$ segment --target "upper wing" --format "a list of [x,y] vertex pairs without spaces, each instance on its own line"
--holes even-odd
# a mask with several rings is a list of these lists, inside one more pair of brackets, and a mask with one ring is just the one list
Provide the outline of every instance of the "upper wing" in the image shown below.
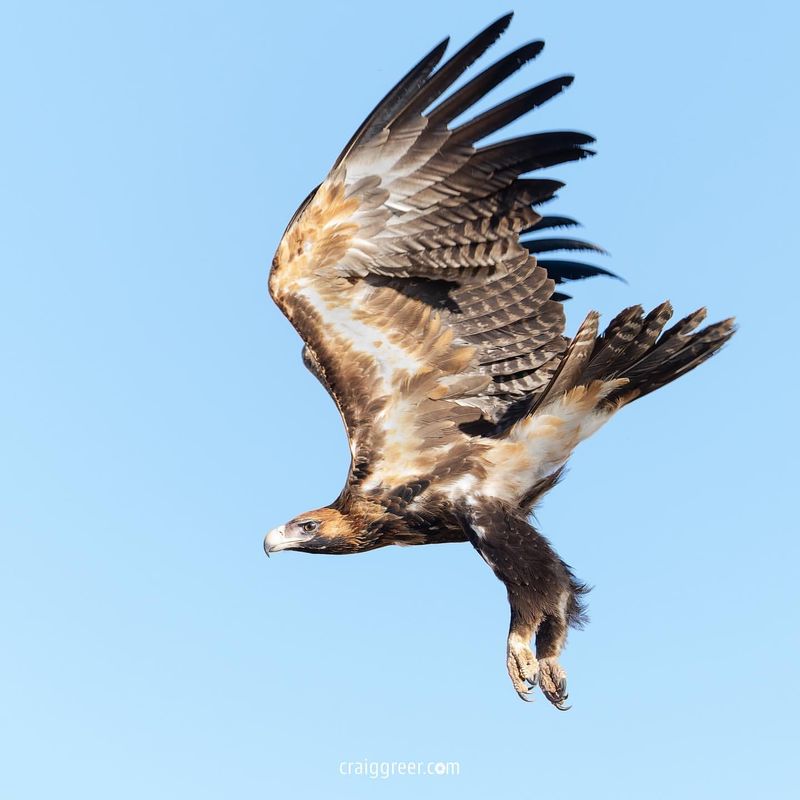
[[560,92],[572,82],[569,75],[547,81],[457,126],[452,122],[542,49],[541,41],[518,48],[443,99],[439,99],[504,30],[511,18],[509,14],[484,30],[435,72],[448,40],[422,59],[384,98],[356,132],[327,177],[297,210],[278,247],[269,279],[271,296],[305,340],[304,360],[337,402],[346,427],[352,453],[351,482],[360,482],[363,492],[400,486],[408,476],[454,477],[476,466],[469,459],[482,445],[465,431],[484,432],[514,417],[516,410],[548,384],[567,345],[562,305],[554,298],[554,282],[604,272],[598,268],[572,262],[551,262],[550,272],[536,262],[534,252],[597,247],[565,238],[520,242],[520,233],[574,224],[568,217],[542,217],[531,207],[552,197],[563,184],[547,179],[519,179],[522,174],[586,156],[590,136],[574,132],[552,132],[525,136],[481,147],[475,144]]

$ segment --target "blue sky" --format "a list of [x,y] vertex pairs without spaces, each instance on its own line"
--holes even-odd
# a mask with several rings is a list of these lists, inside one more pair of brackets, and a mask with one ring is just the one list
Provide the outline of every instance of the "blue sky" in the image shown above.
[[[268,528],[337,496],[347,469],[347,448],[336,410],[299,361],[300,341],[265,294],[269,262],[288,218],[378,97],[423,53],[448,32],[458,45],[508,8],[507,3],[400,3],[5,3],[0,14],[0,224],[2,392],[0,396],[0,575],[1,797],[6,798],[264,798],[279,790],[334,797],[525,795],[607,798],[792,797],[796,791],[797,705],[796,356],[795,350],[797,186],[796,13],[788,3],[524,3],[495,54],[540,36],[548,42],[543,55],[507,84],[507,94],[565,71],[578,75],[569,93],[516,124],[513,131],[575,127],[597,135],[598,158],[550,172],[569,182],[557,205],[614,255],[606,264],[629,280],[583,283],[569,305],[571,331],[590,307],[611,315],[626,305],[671,299],[680,314],[707,303],[712,319],[737,314],[741,329],[729,348],[704,367],[625,411],[575,454],[570,474],[540,509],[539,524],[581,578],[593,584],[590,627],[573,635],[563,660],[570,677],[572,712],[518,702],[504,669],[507,608],[503,589],[468,545],[385,550],[345,559],[286,554],[266,561],[260,543]],[[459,761],[460,777],[341,777],[340,761]]]

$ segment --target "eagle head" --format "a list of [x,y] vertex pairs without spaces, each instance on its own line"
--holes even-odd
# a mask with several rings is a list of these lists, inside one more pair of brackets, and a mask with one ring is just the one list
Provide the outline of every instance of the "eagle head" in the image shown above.
[[283,550],[293,550],[312,553],[342,553],[355,552],[361,550],[359,532],[349,516],[331,507],[325,507],[302,514],[269,532],[264,539],[264,548],[267,555]]

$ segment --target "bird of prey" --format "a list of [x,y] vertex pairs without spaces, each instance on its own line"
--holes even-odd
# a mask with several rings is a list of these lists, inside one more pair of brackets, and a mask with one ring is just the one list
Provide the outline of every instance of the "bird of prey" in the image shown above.
[[[334,554],[358,553],[389,545],[417,545],[469,541],[506,587],[511,613],[506,666],[518,696],[529,701],[537,684],[554,707],[566,709],[566,676],[558,660],[569,627],[583,623],[585,587],[528,519],[536,502],[557,482],[573,449],[624,406],[679,377],[717,353],[735,331],[731,319],[701,328],[704,308],[667,327],[673,309],[667,301],[645,314],[640,305],[625,309],[600,332],[598,314],[591,311],[571,339],[566,336],[562,283],[610,272],[575,260],[575,252],[600,249],[557,230],[577,224],[572,218],[541,213],[540,208],[564,185],[539,171],[591,155],[592,137],[575,131],[538,132],[485,144],[485,139],[562,92],[573,80],[567,75],[548,80],[480,113],[469,112],[487,94],[542,51],[543,41],[524,44],[468,80],[458,81],[508,27],[510,14],[491,24],[440,66],[449,40],[440,43],[394,86],[358,128],[323,181],[296,210],[280,242],[269,276],[269,293],[304,341],[302,359],[337,404],[350,442],[351,464],[344,489],[331,505],[303,513],[266,534],[266,554],[284,550]],[[568,258],[550,258],[558,250]]]

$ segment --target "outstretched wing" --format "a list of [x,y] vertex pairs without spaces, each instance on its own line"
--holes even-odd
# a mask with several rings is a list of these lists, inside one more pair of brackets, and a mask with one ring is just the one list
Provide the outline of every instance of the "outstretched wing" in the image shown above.
[[540,133],[482,146],[475,144],[562,91],[573,80],[567,75],[540,84],[458,125],[453,121],[543,49],[541,41],[523,45],[441,99],[471,64],[496,40],[510,22],[510,14],[491,25],[435,71],[447,45],[447,39],[422,59],[383,99],[355,133],[325,180],[297,210],[281,241],[270,274],[270,294],[305,341],[304,361],[335,399],[346,427],[352,453],[351,480],[364,492],[378,492],[402,485],[408,476],[453,477],[476,468],[475,456],[483,447],[474,433],[488,431],[507,420],[549,382],[567,345],[562,305],[554,297],[555,282],[604,272],[598,268],[571,262],[552,262],[552,277],[533,254],[597,247],[566,238],[520,241],[520,234],[575,224],[567,217],[541,217],[533,207],[551,198],[562,183],[521,175],[588,155],[589,135],[567,131]]

